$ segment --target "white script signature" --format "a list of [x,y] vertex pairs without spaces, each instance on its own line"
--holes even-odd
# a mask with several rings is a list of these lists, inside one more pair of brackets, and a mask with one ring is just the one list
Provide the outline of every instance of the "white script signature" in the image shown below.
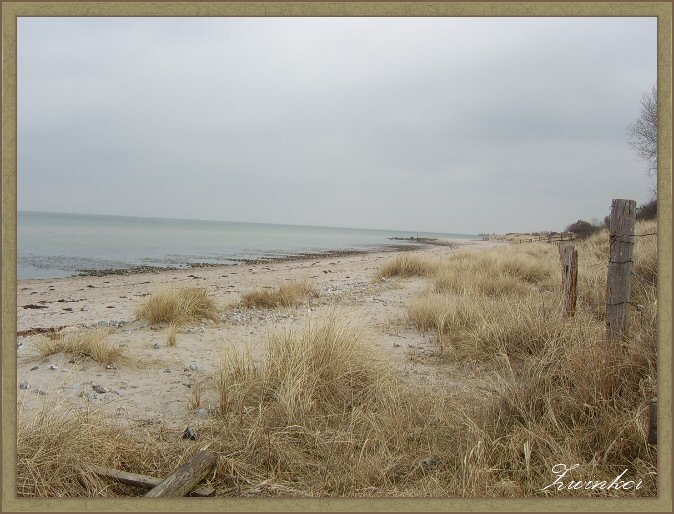
[[583,489],[590,490],[636,490],[642,486],[642,480],[635,481],[631,480],[622,480],[623,476],[628,472],[628,468],[624,470],[610,482],[604,480],[600,481],[594,480],[580,480],[576,481],[570,480],[567,482],[564,481],[565,476],[571,471],[578,468],[579,464],[568,466],[564,464],[556,464],[551,469],[556,478],[553,482],[546,486],[542,490],[552,489],[556,488],[557,491],[568,490],[579,490]]

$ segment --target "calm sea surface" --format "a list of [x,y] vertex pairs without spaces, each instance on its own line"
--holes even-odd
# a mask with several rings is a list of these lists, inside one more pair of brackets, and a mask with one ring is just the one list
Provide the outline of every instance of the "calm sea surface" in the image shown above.
[[18,279],[53,278],[76,275],[83,271],[123,268],[145,265],[164,267],[186,267],[194,263],[233,264],[246,259],[275,258],[305,253],[317,253],[330,250],[367,250],[405,242],[388,240],[389,237],[409,237],[478,238],[473,235],[339,228],[231,222],[51,213],[18,211]]

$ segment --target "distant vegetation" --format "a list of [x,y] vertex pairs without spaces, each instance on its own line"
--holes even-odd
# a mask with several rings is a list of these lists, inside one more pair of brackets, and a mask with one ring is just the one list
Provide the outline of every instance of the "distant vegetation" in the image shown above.
[[[581,219],[565,227],[563,234],[572,234],[574,239],[583,239],[598,233],[603,229],[609,227],[610,216],[607,215],[601,223],[599,220],[587,221]],[[502,235],[494,234],[484,238],[497,241],[520,242],[525,242],[530,239],[550,236],[554,238],[559,238],[561,233],[552,231],[533,232],[521,233],[513,232]],[[653,221],[657,219],[657,199],[654,199],[638,207],[636,213],[636,221]]]
[[589,222],[583,220],[579,220],[566,227],[565,231],[574,234],[575,237],[580,239],[585,238],[595,233],[599,232],[602,228],[602,226],[593,224]]

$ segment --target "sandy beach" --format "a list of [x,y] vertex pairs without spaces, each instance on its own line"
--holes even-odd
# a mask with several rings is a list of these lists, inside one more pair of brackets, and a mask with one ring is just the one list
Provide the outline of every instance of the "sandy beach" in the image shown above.
[[[121,420],[140,423],[162,423],[169,426],[196,425],[215,411],[217,404],[215,376],[223,348],[248,349],[255,358],[263,357],[268,335],[275,330],[300,329],[310,322],[334,313],[369,331],[373,355],[393,365],[402,378],[415,384],[443,386],[459,394],[469,386],[457,367],[425,364],[423,358],[438,351],[431,338],[410,327],[405,314],[410,300],[428,287],[421,277],[374,282],[375,273],[401,252],[375,252],[364,254],[244,265],[175,270],[125,275],[93,276],[19,281],[17,291],[18,319],[17,382],[30,384],[28,389],[19,389],[18,404],[27,414],[49,401],[64,407],[90,408],[104,405],[114,410]],[[166,327],[154,327],[136,319],[135,311],[151,294],[167,286],[205,288],[218,307],[220,320],[190,324],[179,328],[175,347],[166,344]],[[102,327],[110,331],[108,341],[123,348],[129,358],[126,362],[101,364],[87,358],[75,359],[62,353],[41,357],[35,343],[48,336],[37,332],[60,327],[65,331]],[[296,308],[242,309],[236,306],[242,295],[255,289],[274,288],[289,281],[306,281],[318,291],[319,296]],[[446,257],[461,248],[486,248],[496,243],[471,240],[457,240],[457,247],[431,246],[418,249],[417,254],[432,257]],[[194,408],[195,389],[200,393],[200,405]],[[102,394],[93,390],[94,384],[110,391]]]

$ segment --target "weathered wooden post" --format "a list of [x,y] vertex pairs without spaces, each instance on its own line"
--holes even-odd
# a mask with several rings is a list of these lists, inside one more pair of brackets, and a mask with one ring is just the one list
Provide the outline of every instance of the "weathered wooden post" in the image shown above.
[[610,343],[622,342],[628,336],[629,323],[630,277],[633,266],[633,255],[636,208],[635,200],[613,199],[610,218],[610,253],[608,269],[606,302],[607,306],[607,338]]
[[657,396],[649,402],[649,420],[648,443],[650,444],[657,445]]
[[566,244],[560,242],[558,246],[558,250],[560,266],[561,270],[562,282],[562,287],[564,288],[566,282],[565,275],[565,254],[567,248],[574,248]]
[[564,313],[566,317],[572,317],[575,315],[577,296],[577,282],[578,260],[578,254],[576,249],[572,245],[568,245],[563,248],[563,273],[564,295]]
[[[122,471],[110,468],[98,466],[93,466],[92,469],[97,475],[112,479],[125,484],[149,490],[155,487],[161,483],[162,479],[150,476]],[[215,489],[209,486],[205,486],[191,491],[186,496],[199,497],[210,497],[215,496]]]

